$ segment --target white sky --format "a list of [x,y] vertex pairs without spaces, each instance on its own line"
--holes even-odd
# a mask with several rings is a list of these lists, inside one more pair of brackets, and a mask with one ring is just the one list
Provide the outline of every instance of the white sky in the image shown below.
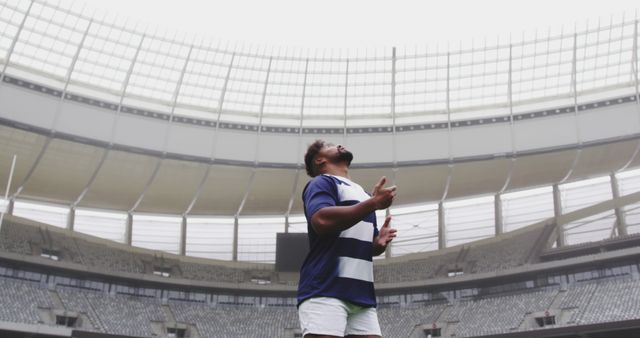
[[523,30],[532,33],[537,29],[546,32],[548,28],[559,29],[563,24],[567,28],[573,28],[574,23],[585,24],[589,19],[595,25],[600,17],[603,23],[608,22],[611,15],[621,17],[624,12],[628,18],[634,18],[640,5],[638,1],[624,0],[541,0],[529,1],[509,0],[444,0],[438,1],[398,0],[172,0],[74,0],[75,5],[86,5],[86,9],[101,17],[105,12],[127,18],[133,23],[138,23],[153,30],[159,26],[161,31],[195,34],[225,42],[265,46],[311,48],[370,48],[457,44],[461,41],[468,43],[473,39],[480,42],[485,38],[495,41],[499,35],[506,40],[510,34],[521,37]]

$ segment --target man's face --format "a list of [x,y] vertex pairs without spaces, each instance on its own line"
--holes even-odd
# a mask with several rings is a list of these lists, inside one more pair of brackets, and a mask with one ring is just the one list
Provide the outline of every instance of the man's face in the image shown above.
[[319,154],[325,157],[330,162],[335,163],[346,162],[347,166],[351,166],[350,165],[353,159],[353,154],[341,145],[335,145],[328,142],[322,149]]

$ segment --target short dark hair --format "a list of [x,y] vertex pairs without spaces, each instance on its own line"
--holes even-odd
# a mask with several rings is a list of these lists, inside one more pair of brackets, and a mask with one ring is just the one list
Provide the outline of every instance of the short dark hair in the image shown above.
[[305,165],[307,174],[311,177],[315,177],[319,175],[318,169],[314,162],[316,156],[325,145],[325,141],[321,140],[317,140],[311,144],[310,144],[305,155]]

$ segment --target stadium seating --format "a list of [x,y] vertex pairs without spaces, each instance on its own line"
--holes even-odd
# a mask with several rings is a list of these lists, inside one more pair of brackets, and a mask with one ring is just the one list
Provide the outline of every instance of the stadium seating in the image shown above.
[[386,262],[374,265],[374,278],[377,283],[393,283],[425,280],[440,277],[447,277],[450,271],[461,271],[465,274],[498,271],[512,268],[526,264],[534,260],[553,229],[552,225],[536,225],[531,227],[525,228],[491,239],[448,249],[442,252],[412,255],[403,257],[396,262]]
[[49,309],[53,308],[53,303],[47,290],[40,287],[29,281],[23,281],[0,278],[0,321],[4,321],[33,324],[41,323],[42,320],[37,309]]
[[0,248],[4,251],[26,255],[31,255],[33,252],[31,244],[39,244],[43,242],[39,228],[30,226],[24,226],[16,222],[5,219],[0,230]]
[[[451,270],[460,270],[467,274],[507,269],[528,263],[542,238],[548,234],[548,228],[539,225],[503,235],[509,240],[492,239],[448,249],[443,251],[410,255],[397,260],[391,260],[374,264],[374,277],[377,283],[393,283],[424,280],[440,277],[446,277]],[[40,225],[36,225],[12,216],[11,220],[0,235],[1,250],[23,254],[38,253],[32,247],[55,249],[59,252],[61,260],[83,265],[101,271],[124,272],[138,274],[151,273],[154,266],[159,260],[155,252],[138,249],[134,251],[119,244],[108,245],[100,241],[91,241],[89,236],[76,234],[65,230]],[[172,261],[175,268],[171,277],[198,281],[232,283],[250,283],[252,279],[260,279],[268,281],[277,281],[278,277],[271,266],[265,265],[255,268],[239,268],[220,263],[201,263],[174,257]]]
[[[423,325],[429,327],[433,324],[450,325],[456,337],[468,337],[519,331],[532,329],[522,324],[530,314],[550,310],[571,312],[573,316],[567,321],[556,325],[589,324],[634,319],[640,319],[640,280],[636,277],[628,276],[573,283],[564,288],[556,286],[484,296],[472,296],[449,301],[445,300],[433,303],[411,302],[407,304],[383,305],[377,309],[384,337],[408,337],[414,328]],[[86,290],[58,285],[50,291],[58,295],[65,310],[75,312],[87,317],[92,328],[84,326],[86,330],[139,337],[159,336],[152,328],[153,323],[175,322],[184,324],[196,329],[201,337],[284,337],[286,332],[293,332],[299,328],[295,305],[279,306],[224,304],[163,300],[157,297],[145,297]],[[4,305],[0,308],[0,321],[35,324],[43,323],[38,311],[55,308],[52,295],[43,284],[9,278],[0,277],[0,296]],[[168,316],[164,308],[168,307],[172,315]]]

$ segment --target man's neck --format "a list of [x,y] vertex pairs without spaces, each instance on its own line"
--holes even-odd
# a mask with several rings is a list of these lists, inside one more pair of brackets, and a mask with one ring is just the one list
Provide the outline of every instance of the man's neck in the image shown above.
[[337,176],[348,178],[350,179],[348,171],[348,167],[346,165],[342,166],[330,165],[324,170],[323,174],[327,174]]

